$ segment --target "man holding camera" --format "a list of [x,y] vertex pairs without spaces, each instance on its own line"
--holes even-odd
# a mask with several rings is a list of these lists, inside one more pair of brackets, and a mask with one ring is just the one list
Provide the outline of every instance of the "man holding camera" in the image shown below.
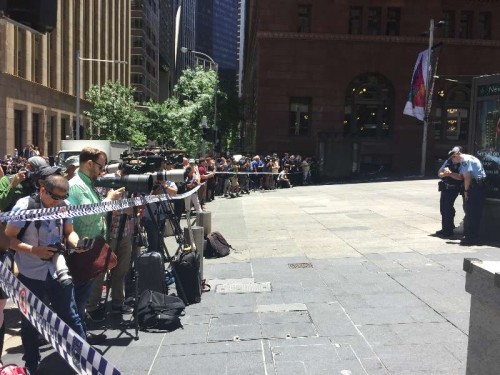
[[[61,319],[65,321],[76,333],[85,339],[85,333],[81,319],[78,313],[74,295],[74,287],[63,268],[60,277],[52,260],[58,249],[54,244],[66,241],[72,247],[76,247],[79,239],[73,228],[72,219],[56,219],[54,220],[42,220],[29,222],[19,221],[10,221],[7,225],[5,233],[10,238],[10,247],[16,251],[15,258],[19,271],[19,280],[35,295],[42,301],[45,295],[49,300],[53,309]],[[38,194],[33,197],[25,197],[20,199],[13,208],[13,212],[30,208],[34,205],[38,208],[51,208],[65,205],[64,201],[68,196],[69,185],[67,180],[59,175],[50,175],[46,179]],[[31,324],[28,319],[23,316],[21,324],[21,337],[25,352],[23,358],[30,373],[35,374],[40,360],[38,332]]]
[[[106,153],[95,148],[87,147],[82,149],[79,159],[79,168],[76,172],[75,176],[69,181],[69,196],[68,200],[71,205],[76,205],[98,203],[102,201],[94,187],[94,183],[98,177],[102,175],[107,161]],[[105,213],[91,214],[75,218],[74,221],[74,228],[80,237],[94,238],[100,235],[106,237],[107,231]],[[75,297],[79,313],[85,329],[84,317],[86,305],[89,299],[92,289],[93,279],[83,284],[75,286]],[[116,200],[121,198],[124,188],[114,190],[110,190],[107,195],[104,201]],[[94,335],[88,334],[87,341],[92,344],[97,344],[106,339],[106,335]],[[92,320],[96,321],[100,321],[104,320],[104,311],[97,310],[88,312]]]

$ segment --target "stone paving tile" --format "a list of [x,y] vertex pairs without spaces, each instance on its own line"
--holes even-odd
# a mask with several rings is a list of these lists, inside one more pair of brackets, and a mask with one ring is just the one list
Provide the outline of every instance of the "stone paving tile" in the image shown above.
[[458,330],[448,322],[441,322],[439,323],[421,323],[399,324],[367,325],[358,326],[358,328],[371,345],[375,347],[386,345],[440,343],[467,343],[467,336]]
[[456,358],[443,344],[415,344],[411,345],[405,344],[403,345],[399,345],[379,346],[374,349],[389,372],[394,374],[415,373],[420,372],[430,374],[449,374],[460,373],[464,366],[464,363]]

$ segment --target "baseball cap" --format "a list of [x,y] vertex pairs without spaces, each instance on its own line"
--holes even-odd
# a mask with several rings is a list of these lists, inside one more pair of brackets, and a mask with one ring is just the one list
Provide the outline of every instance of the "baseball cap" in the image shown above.
[[64,170],[67,170],[69,167],[74,166],[78,167],[79,165],[79,155],[69,156],[64,162],[63,167]]
[[189,159],[189,163],[195,163],[195,159]]
[[458,146],[456,146],[452,148],[448,153],[448,158],[454,157],[453,156],[457,153],[462,152],[462,147]]
[[50,167],[50,166],[47,161],[43,158],[39,156],[33,156],[28,159],[28,161],[31,167],[31,171],[35,173],[40,169],[46,167]]
[[54,174],[59,174],[61,173],[61,169],[60,167],[50,166],[47,166],[40,168],[35,172],[34,173],[35,178],[42,179]]

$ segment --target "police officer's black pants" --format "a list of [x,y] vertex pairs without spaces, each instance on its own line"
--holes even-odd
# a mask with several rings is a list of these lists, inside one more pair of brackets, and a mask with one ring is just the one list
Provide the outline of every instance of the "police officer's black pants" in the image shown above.
[[483,208],[486,196],[486,191],[485,186],[480,186],[476,185],[469,188],[468,198],[466,202],[466,214],[464,222],[464,235],[467,240],[476,241],[479,239],[480,224],[482,213]]
[[454,220],[455,214],[456,212],[454,208],[454,203],[459,193],[458,187],[457,189],[446,189],[441,191],[440,204],[440,212],[442,216],[442,230],[445,232],[453,232],[454,227],[455,229]]

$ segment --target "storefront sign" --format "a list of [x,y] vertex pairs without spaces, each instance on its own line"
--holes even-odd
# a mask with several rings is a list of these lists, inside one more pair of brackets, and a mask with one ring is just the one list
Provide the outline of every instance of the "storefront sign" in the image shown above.
[[477,97],[492,96],[500,95],[500,83],[493,83],[491,84],[478,86],[478,90]]
[[483,149],[477,151],[476,155],[481,162],[485,171],[487,176],[488,190],[488,197],[500,199],[500,153],[499,151]]

